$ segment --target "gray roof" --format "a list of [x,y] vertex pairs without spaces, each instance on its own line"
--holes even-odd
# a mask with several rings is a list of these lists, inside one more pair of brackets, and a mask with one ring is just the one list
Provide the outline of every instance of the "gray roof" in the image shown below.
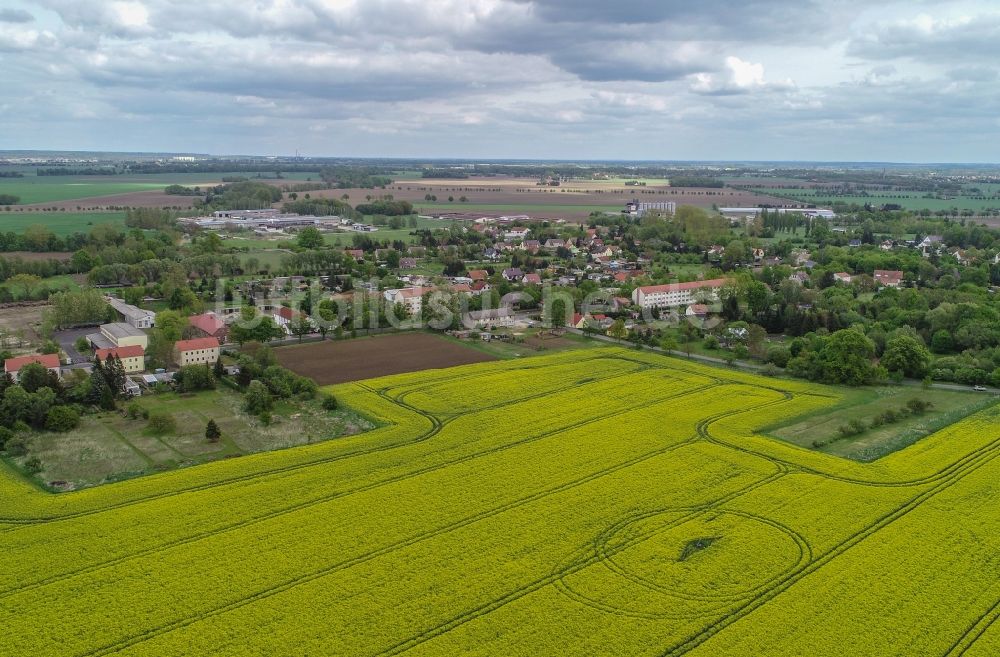
[[115,310],[124,316],[134,318],[142,318],[155,316],[155,312],[139,308],[114,297],[109,297],[108,302]]
[[86,335],[86,339],[96,348],[113,348],[116,346],[101,333],[94,333]]
[[144,332],[127,323],[121,322],[106,324],[101,325],[101,330],[112,336],[115,340],[125,337],[129,337],[146,336]]

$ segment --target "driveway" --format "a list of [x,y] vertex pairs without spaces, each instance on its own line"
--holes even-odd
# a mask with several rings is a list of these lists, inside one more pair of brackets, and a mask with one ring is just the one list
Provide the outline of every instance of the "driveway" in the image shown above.
[[75,342],[80,337],[84,337],[89,334],[99,332],[99,328],[93,326],[87,327],[54,331],[53,338],[71,360],[74,366],[81,363],[89,362],[90,358],[89,355],[82,354],[76,349]]

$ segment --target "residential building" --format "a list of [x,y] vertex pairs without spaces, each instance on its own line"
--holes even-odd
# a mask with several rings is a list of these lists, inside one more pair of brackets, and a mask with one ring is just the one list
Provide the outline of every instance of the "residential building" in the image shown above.
[[484,281],[488,279],[488,272],[485,270],[469,270],[469,277],[473,282],[480,281]]
[[838,283],[850,284],[852,280],[852,276],[848,273],[844,272],[838,272],[833,274],[834,281]]
[[523,278],[524,272],[519,268],[508,268],[503,270],[502,275],[505,279],[512,282],[517,281]]
[[5,374],[11,376],[14,382],[17,382],[20,370],[27,365],[36,363],[40,364],[50,371],[59,375],[61,365],[58,354],[42,354],[40,355],[28,355],[11,358],[4,360],[4,368]]
[[297,322],[300,318],[305,318],[308,322],[308,318],[301,313],[285,306],[282,306],[277,308],[273,314],[273,319],[276,325],[284,330],[287,334],[291,334],[292,330],[291,327],[293,322]]
[[214,336],[187,340],[182,340],[175,343],[174,350],[174,358],[179,367],[196,364],[214,365],[220,356],[220,343]]
[[536,273],[529,273],[522,276],[521,282],[525,285],[541,285],[541,280],[540,275]]
[[637,287],[632,294],[633,303],[644,308],[661,308],[683,306],[689,305],[705,298],[716,299],[718,290],[727,282],[724,278],[710,280]]
[[903,271],[883,270],[875,270],[873,276],[873,277],[878,285],[897,288],[901,285],[903,277]]
[[95,356],[97,360],[102,362],[113,356],[121,361],[123,368],[126,373],[132,373],[141,372],[145,369],[144,354],[144,350],[141,346],[135,345],[119,347],[107,349],[96,349]]
[[469,328],[486,328],[493,329],[501,327],[509,327],[514,325],[514,315],[512,309],[508,306],[504,306],[496,309],[477,311],[471,311],[467,313],[464,319],[464,324]]
[[423,296],[434,289],[430,287],[425,287],[417,286],[413,287],[386,290],[383,295],[387,302],[394,304],[399,304],[403,305],[410,316],[419,316],[422,311],[422,304]]
[[105,298],[109,304],[116,312],[122,316],[124,322],[128,323],[137,329],[147,329],[153,327],[155,323],[155,312],[139,308],[114,297],[110,296]]

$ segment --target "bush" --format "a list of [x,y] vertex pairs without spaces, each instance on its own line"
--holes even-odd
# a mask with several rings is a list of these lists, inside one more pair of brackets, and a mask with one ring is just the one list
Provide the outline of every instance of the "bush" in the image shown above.
[[338,405],[336,398],[332,395],[324,395],[322,402],[322,406],[325,410],[332,411],[337,409]]
[[131,401],[126,408],[126,417],[133,420],[141,418],[148,419],[150,413],[137,401]]
[[0,426],[0,451],[3,451],[10,440],[14,438],[14,433],[9,428]]
[[176,419],[170,413],[155,413],[150,415],[147,426],[149,430],[159,435],[176,432]]
[[927,411],[933,404],[927,401],[914,398],[906,401],[906,406],[909,410],[909,411],[915,415],[921,415]]
[[790,349],[781,345],[776,345],[769,348],[767,352],[767,360],[776,366],[782,368],[786,367],[792,356]]
[[71,407],[67,406],[55,406],[48,411],[45,422],[45,427],[48,431],[59,432],[67,432],[73,430],[79,425],[80,419],[79,413]]
[[9,456],[16,457],[27,455],[28,450],[28,446],[26,438],[23,436],[17,435],[7,441],[6,446],[6,451]]
[[273,405],[273,401],[270,392],[266,386],[259,381],[255,380],[250,383],[244,396],[244,400],[243,407],[245,411],[253,415],[261,415],[270,411]]
[[190,365],[181,368],[175,376],[179,392],[193,392],[203,390],[215,389],[215,378],[211,367],[207,365]]
[[25,462],[24,467],[27,474],[32,475],[39,474],[42,470],[42,463],[38,457],[32,457]]

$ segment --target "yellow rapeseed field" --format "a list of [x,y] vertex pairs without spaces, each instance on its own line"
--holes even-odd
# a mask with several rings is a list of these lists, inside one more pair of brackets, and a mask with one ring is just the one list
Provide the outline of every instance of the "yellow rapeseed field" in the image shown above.
[[69,493],[43,494],[7,470],[0,471],[0,657],[43,657],[260,655],[270,657],[514,655],[532,656],[659,655],[735,656],[918,655],[986,657],[1000,647],[1000,425],[995,405],[872,464],[853,462],[800,448],[763,435],[759,429],[831,406],[840,398],[836,389],[721,370],[626,349],[606,348],[375,379],[332,388],[339,400],[380,423],[372,432],[304,447],[249,456]]

